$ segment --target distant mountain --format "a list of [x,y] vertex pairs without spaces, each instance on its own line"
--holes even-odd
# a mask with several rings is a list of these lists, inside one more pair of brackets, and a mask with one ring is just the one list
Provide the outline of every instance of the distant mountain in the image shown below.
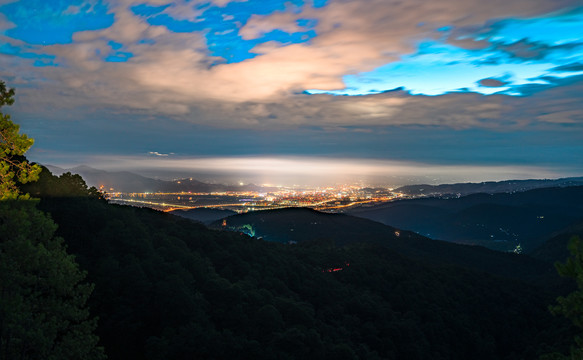
[[157,180],[145,177],[140,175],[125,171],[115,172],[110,172],[96,169],[84,165],[65,170],[80,175],[84,178],[88,185],[100,188],[102,185],[107,192],[114,188],[115,191],[128,192],[155,192],[167,185],[165,181]]
[[512,250],[519,244],[526,250],[532,250],[538,246],[556,232],[583,218],[583,185],[559,188],[544,188],[514,193],[484,194],[475,194],[457,198],[423,198],[395,201],[367,208],[350,209],[349,214],[373,220],[388,225],[410,230],[432,238],[461,243],[482,245],[493,249],[507,251]]
[[46,167],[53,173],[58,175],[67,172],[81,175],[88,185],[100,188],[102,185],[107,192],[111,190],[122,192],[180,192],[184,191],[199,192],[247,191],[272,191],[276,188],[266,188],[252,184],[237,186],[205,183],[191,178],[187,178],[174,181],[168,181],[153,179],[126,171],[112,172],[96,169],[84,165],[75,167],[70,169],[64,169],[50,165]]
[[230,216],[224,219],[227,225],[223,226],[223,221],[218,221],[212,224],[213,228],[242,232],[269,241],[284,243],[296,243],[300,245],[308,245],[312,242],[332,241],[335,246],[363,243],[379,244],[396,251],[405,256],[436,265],[455,265],[470,269],[487,272],[499,276],[528,280],[553,278],[556,274],[553,265],[525,256],[498,252],[481,247],[456,244],[430,239],[410,231],[402,230],[373,221],[343,214],[324,213],[305,208],[287,208],[285,209],[258,211]]
[[68,171],[65,169],[57,166],[51,165],[44,165],[45,167],[49,169],[50,172],[54,175],[59,176]]
[[205,208],[194,208],[196,209],[180,210],[174,210],[169,212],[169,213],[189,219],[198,221],[202,223],[209,224],[213,222],[227,217],[238,213],[230,210],[223,209]]
[[396,192],[414,196],[426,195],[427,196],[462,196],[477,193],[486,193],[491,194],[496,193],[526,191],[539,188],[552,187],[583,186],[583,177],[571,177],[551,180],[547,179],[538,180],[534,179],[530,180],[511,180],[495,182],[467,183],[432,185],[423,184],[421,185],[411,185],[405,186],[395,189]]

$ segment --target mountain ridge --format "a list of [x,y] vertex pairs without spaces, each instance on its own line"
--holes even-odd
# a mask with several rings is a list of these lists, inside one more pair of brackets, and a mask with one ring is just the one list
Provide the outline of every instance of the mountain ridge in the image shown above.
[[531,190],[539,188],[554,187],[579,186],[583,185],[583,177],[565,177],[567,178],[549,179],[504,180],[502,181],[491,181],[476,183],[464,183],[442,184],[436,185],[422,184],[408,185],[397,188],[393,191],[400,193],[417,196],[421,195],[430,196],[445,196],[449,195],[458,196],[462,196],[477,193],[489,193],[487,194],[510,192],[519,192]]
[[105,191],[132,192],[140,193],[147,192],[203,192],[201,193],[232,191],[272,191],[276,188],[264,187],[253,184],[237,185],[231,185],[207,183],[191,178],[183,178],[171,181],[165,180],[154,179],[131,172],[127,171],[109,171],[97,169],[85,165],[81,165],[66,169],[51,165],[44,165],[54,174],[59,175],[65,172],[75,173],[81,175],[88,185],[104,189]]
[[583,186],[571,186],[567,187],[543,188],[514,193],[474,194],[461,197],[449,198],[428,197],[399,200],[364,208],[357,208],[347,211],[348,214],[378,221],[384,224],[410,230],[432,238],[461,243],[483,245],[497,250],[508,251],[519,245],[527,251],[532,250],[544,242],[553,232],[558,231],[583,218]]

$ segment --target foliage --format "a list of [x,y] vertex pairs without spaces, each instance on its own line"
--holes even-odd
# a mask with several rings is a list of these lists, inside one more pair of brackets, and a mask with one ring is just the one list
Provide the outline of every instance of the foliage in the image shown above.
[[[29,200],[29,195],[21,195],[21,188],[38,179],[41,167],[27,161],[23,154],[33,145],[33,140],[19,133],[19,126],[10,121],[10,116],[0,113],[0,359],[105,359],[104,349],[97,347],[98,337],[93,333],[97,326],[97,319],[90,317],[87,301],[94,285],[83,283],[87,273],[80,270],[73,256],[68,254],[63,239],[54,236],[57,227],[50,217],[36,208],[38,201]],[[0,80],[0,107],[14,103],[14,90],[6,88],[5,83]],[[69,176],[72,183],[79,183],[79,179]],[[64,180],[64,186],[70,185]]]
[[47,215],[36,209],[36,200],[0,201],[0,359],[104,359],[103,349],[95,347],[99,339],[93,333],[97,324],[95,318],[90,319],[86,302],[94,286],[82,282],[87,274],[80,270],[72,255],[67,254],[63,239],[53,236],[57,226]]
[[[557,298],[557,304],[550,307],[551,312],[556,315],[562,315],[571,320],[576,327],[583,329],[583,241],[578,237],[573,237],[569,242],[568,246],[571,256],[567,259],[565,263],[556,263],[555,265],[559,274],[562,276],[571,278],[575,280],[577,285],[577,289],[566,296],[561,296]],[[583,336],[579,335],[575,337],[576,346],[571,347],[570,357],[555,355],[554,359],[583,359]]]
[[20,186],[21,191],[28,193],[33,196],[54,197],[89,197],[104,200],[104,194],[94,187],[88,187],[83,178],[79,175],[68,172],[64,173],[59,176],[54,176],[46,167],[42,167],[37,181]]
[[[27,199],[28,195],[20,195],[17,186],[17,182],[24,184],[25,183],[36,180],[41,169],[38,165],[28,163],[27,161],[22,161],[22,157],[35,142],[25,134],[19,134],[19,126],[11,121],[10,116],[0,112],[0,200],[19,199],[17,198]],[[0,107],[13,104],[14,89],[7,89],[4,82],[0,80]]]

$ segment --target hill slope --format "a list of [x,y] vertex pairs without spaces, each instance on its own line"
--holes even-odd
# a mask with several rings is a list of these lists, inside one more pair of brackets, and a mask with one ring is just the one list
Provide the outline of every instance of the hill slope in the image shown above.
[[337,246],[359,243],[369,243],[381,245],[408,257],[422,261],[427,264],[442,265],[453,265],[484,272],[499,276],[539,282],[546,281],[557,276],[552,265],[529,257],[489,250],[483,247],[454,244],[442,241],[430,239],[410,231],[405,231],[370,220],[342,214],[324,213],[305,208],[288,208],[284,209],[252,212],[230,216],[225,219],[226,227],[221,220],[212,224],[213,228],[235,231],[262,238],[263,240],[284,243],[306,243],[319,240],[330,240]]
[[98,330],[110,359],[177,359],[188,358],[215,359],[238,358],[260,359],[317,357],[323,359],[351,358],[426,359],[531,359],[550,349],[565,350],[571,335],[564,321],[550,316],[546,306],[556,297],[543,288],[452,266],[429,266],[402,256],[386,247],[361,242],[341,247],[316,242],[306,246],[289,246],[267,242],[228,232],[210,231],[189,221],[150,210],[109,205],[88,200],[64,199],[47,199],[40,205],[52,213],[69,247],[96,286],[90,306],[101,319]]
[[[88,194],[83,197],[41,197],[40,208],[51,213],[69,247],[96,286],[89,305],[99,320],[98,333],[110,359],[292,359],[297,358],[340,359],[535,359],[542,353],[567,350],[572,334],[565,320],[551,316],[546,308],[557,295],[551,288],[440,262],[429,264],[419,258],[410,258],[387,246],[364,239],[336,246],[330,241],[309,241],[292,246],[260,240],[228,231],[213,231],[186,219],[148,209],[111,205]],[[417,240],[422,244],[438,244],[448,251],[473,248],[428,240],[412,234],[410,238],[399,236],[391,240]],[[329,221],[341,232],[343,223],[349,223],[352,217],[332,216]],[[303,213],[307,221],[315,216],[323,221],[329,214]],[[473,262],[491,260],[476,253]],[[81,186],[70,193],[78,194],[83,187],[75,181],[68,186]]]
[[236,214],[236,212],[230,210],[226,210],[213,208],[194,208],[196,209],[180,210],[173,210],[168,213],[186,218],[193,220],[198,221],[202,223],[209,224],[220,219]]
[[527,250],[532,250],[541,244],[553,233],[583,218],[583,186],[538,189],[517,193],[485,194],[474,194],[463,197],[446,199],[440,198],[424,198],[396,201],[368,208],[360,208],[349,211],[351,215],[362,217],[419,233],[433,238],[460,243],[477,244],[500,250],[511,250],[519,244]]

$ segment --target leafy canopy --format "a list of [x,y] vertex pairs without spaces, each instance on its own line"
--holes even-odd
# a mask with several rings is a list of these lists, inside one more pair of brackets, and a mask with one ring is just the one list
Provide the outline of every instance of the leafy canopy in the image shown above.
[[[565,263],[556,263],[555,265],[559,274],[564,277],[569,277],[574,279],[577,285],[577,289],[568,295],[558,297],[556,305],[550,307],[551,312],[556,315],[562,315],[571,320],[576,327],[583,329],[583,242],[577,237],[573,237],[569,242],[568,246],[571,256],[567,259]],[[553,353],[554,357],[549,356],[548,359],[583,359],[583,335],[575,336],[576,346],[571,347],[571,355],[566,357]]]
[[80,269],[73,255],[68,254],[63,239],[54,235],[57,226],[48,215],[36,209],[36,201],[0,201],[0,359],[54,360],[69,359],[101,360],[105,358],[103,349],[97,346],[99,338],[93,333],[97,326],[97,318],[91,318],[87,302],[94,286],[85,282],[86,272]]
[[[29,199],[30,195],[20,195],[19,185],[38,180],[41,167],[29,163],[23,155],[33,145],[33,140],[19,133],[19,126],[10,121],[10,116],[0,113],[0,359],[45,360],[77,359],[86,360],[101,360],[105,358],[103,349],[97,346],[99,338],[93,333],[97,326],[97,318],[91,318],[87,302],[94,286],[84,282],[87,272],[81,271],[73,256],[67,253],[63,238],[55,236],[57,226],[49,216],[36,208],[38,201]],[[14,90],[6,88],[5,83],[0,80],[0,107],[14,103]]]
[[[19,183],[23,184],[37,180],[41,169],[38,165],[29,163],[23,160],[23,156],[33,144],[34,140],[30,138],[25,134],[19,134],[20,126],[11,121],[10,115],[0,113],[0,200],[21,199],[26,199],[30,196],[20,194],[17,185]],[[14,89],[8,89],[3,81],[0,81],[0,109],[6,105],[12,105],[14,102]]]

